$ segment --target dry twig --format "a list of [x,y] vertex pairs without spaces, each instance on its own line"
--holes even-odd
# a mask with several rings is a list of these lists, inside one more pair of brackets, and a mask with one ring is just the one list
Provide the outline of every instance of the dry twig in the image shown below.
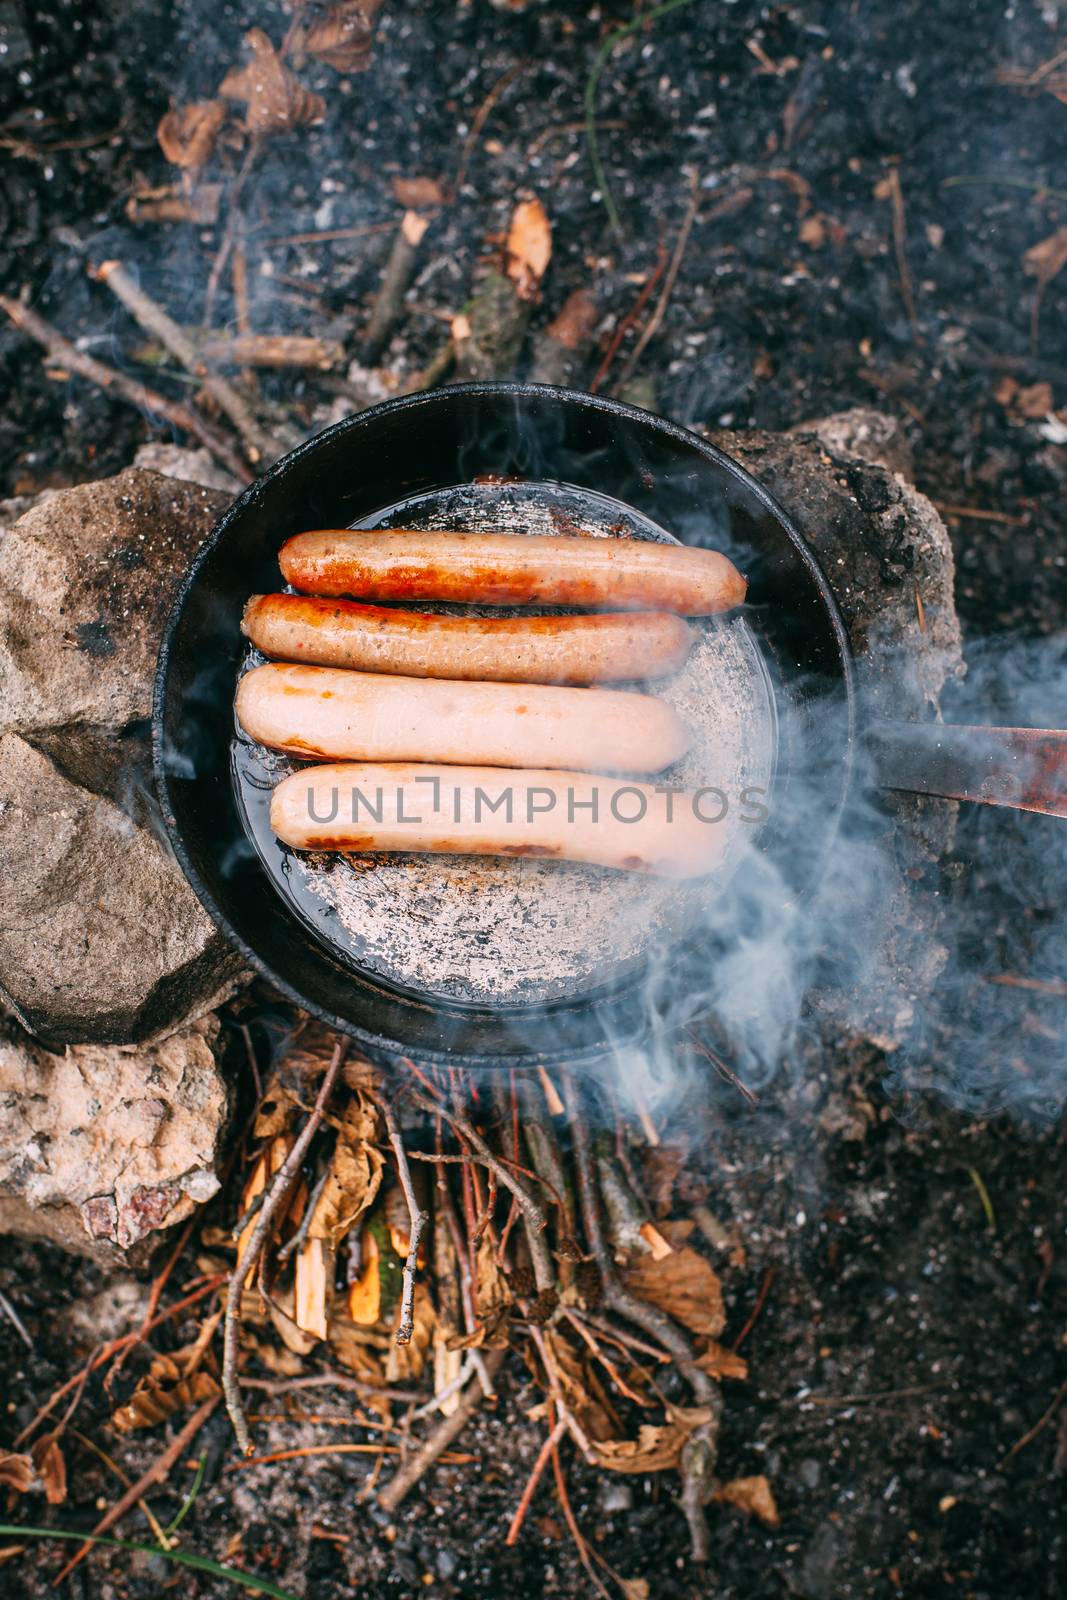
[[631,377],[643,352],[660,327],[674,290],[700,201],[700,188],[699,175],[694,168],[690,174],[690,198],[656,305],[624,367],[619,381],[623,385]]
[[196,1410],[170,1444],[158,1458],[101,1519],[92,1531],[92,1537],[83,1544],[54,1580],[56,1586],[62,1582],[92,1548],[92,1542],[113,1527],[127,1511],[141,1499],[153,1484],[165,1482],[171,1470],[216,1407],[219,1398],[217,1394],[208,1399]]
[[[379,1506],[387,1513],[394,1512],[427,1471],[442,1455],[460,1434],[478,1406],[482,1397],[479,1389],[470,1385],[455,1412],[441,1421],[423,1444],[399,1469],[378,1495]],[[493,1379],[502,1366],[505,1354],[504,1350],[492,1350],[484,1360],[489,1378]]]
[[237,1370],[241,1294],[250,1274],[261,1256],[276,1215],[286,1198],[323,1116],[347,1050],[347,1040],[339,1037],[309,1117],[284,1162],[271,1183],[247,1248],[230,1278],[226,1298],[222,1383],[227,1407],[241,1453],[247,1456],[253,1452],[241,1399]]
[[209,371],[192,339],[147,293],[126,270],[120,262],[111,260],[92,270],[90,275],[106,285],[126,307],[141,327],[160,342],[202,386],[204,390],[234,425],[253,465],[264,458],[273,459],[284,452],[284,447],[261,428],[244,399],[227,380]]
[[144,413],[155,413],[180,431],[191,435],[207,448],[217,461],[242,482],[248,478],[248,465],[227,440],[193,411],[180,403],[167,399],[156,391],[78,350],[72,343],[23,303],[0,295],[0,308],[16,326],[43,348],[54,363],[84,378],[106,392],[122,399]]
[[428,1212],[419,1206],[414,1189],[409,1165],[399,1125],[391,1105],[383,1099],[382,1108],[397,1164],[397,1173],[409,1212],[409,1247],[403,1271],[403,1284],[400,1317],[395,1336],[396,1344],[402,1346],[410,1343],[414,1329],[413,1315],[415,1275],[417,1269],[419,1245],[424,1228],[429,1219]]

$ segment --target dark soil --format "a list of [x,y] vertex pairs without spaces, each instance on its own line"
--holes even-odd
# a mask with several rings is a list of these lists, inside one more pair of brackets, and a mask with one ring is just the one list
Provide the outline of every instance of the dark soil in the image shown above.
[[[1053,406],[1067,403],[1067,271],[1047,289],[1033,343],[1033,284],[1022,255],[1067,221],[1067,199],[1042,190],[1065,171],[1067,109],[1051,96],[998,85],[998,70],[1030,71],[1057,52],[1056,7],[959,0],[761,7],[693,2],[618,47],[600,81],[601,141],[623,226],[615,238],[595,192],[579,118],[596,47],[630,12],[547,4],[522,11],[386,0],[372,68],[343,87],[327,67],[303,73],[329,99],[325,124],[269,143],[244,190],[255,327],[341,337],[355,350],[391,236],[386,232],[314,247],[266,243],[273,235],[396,220],[390,176],[452,178],[473,116],[503,73],[522,64],[489,114],[459,198],[434,221],[410,304],[383,362],[404,377],[430,359],[443,334],[434,313],[459,311],[520,190],[540,193],[554,223],[554,256],[536,322],[547,322],[572,288],[593,285],[608,315],[625,311],[662,238],[670,249],[689,198],[684,168],[695,165],[707,190],[665,321],[638,370],[660,409],[688,423],[779,428],[850,405],[875,403],[905,420],[920,486],[937,501],[1006,518],[955,517],[959,607],[972,655],[994,633],[1038,639],[1062,627],[1067,557],[1067,431],[1008,388],[1050,382]],[[716,1510],[714,1578],[693,1576],[672,1479],[595,1479],[575,1462],[568,1467],[577,1519],[624,1577],[647,1579],[655,1596],[965,1597],[999,1600],[1060,1596],[1067,1584],[1062,1508],[1067,1410],[1005,1464],[1064,1379],[1066,1164],[1060,1135],[886,1094],[889,1063],[849,1040],[828,1040],[794,1060],[754,1114],[723,1097],[687,1120],[716,1214],[739,1229],[748,1264],[724,1270],[732,1338],[743,1328],[770,1266],[776,1275],[745,1345],[751,1381],[727,1387],[722,1473],[768,1473],[783,1515],[778,1531]],[[153,133],[170,100],[210,95],[253,22],[281,39],[289,15],[267,7],[89,1],[1,7],[4,164],[0,169],[0,289],[28,288],[39,311],[101,358],[135,371],[145,340],[86,271],[86,261],[120,256],[179,320],[197,323],[219,230],[128,224],[128,195],[171,178]],[[538,1496],[519,1547],[506,1552],[502,1537],[540,1439],[522,1413],[538,1396],[516,1368],[499,1407],[464,1436],[480,1465],[437,1470],[390,1527],[358,1496],[368,1468],[357,1456],[304,1461],[234,1475],[225,1421],[210,1423],[207,1482],[184,1523],[184,1548],[237,1561],[302,1595],[578,1596],[591,1592],[548,1487]],[[3,490],[20,493],[116,471],[154,431],[151,420],[43,370],[38,351],[7,325],[0,330]],[[35,1339],[32,1359],[3,1317],[0,1343],[13,1424],[131,1311],[128,1284],[40,1249],[8,1245],[0,1281]],[[147,1558],[98,1551],[66,1587],[77,1596],[222,1595],[235,1590]],[[69,1439],[70,1500],[35,1520],[87,1529],[117,1488],[96,1457]],[[314,429],[341,401],[316,379],[264,379],[264,394]],[[46,1594],[59,1547],[34,1545],[0,1569],[4,1600]],[[990,1052],[1026,1059],[1026,1032],[1061,1033],[1063,1000],[1040,997],[1019,1012],[1018,1039],[990,1036]],[[964,816],[960,854],[995,863],[1018,833],[1018,821]],[[898,171],[915,316],[909,316],[884,180]],[[159,1434],[107,1445],[135,1476],[159,1447]],[[1025,818],[1041,860],[1063,855],[1054,824]],[[987,936],[1015,954],[1014,928],[997,923],[995,881]],[[107,1404],[90,1392],[79,1425],[95,1438]],[[177,1510],[185,1476],[158,1497],[163,1521]],[[744,189],[752,198],[715,220],[715,200]],[[291,1425],[263,1430],[273,1449],[301,1437]],[[148,380],[179,395],[186,386],[155,366]],[[225,281],[215,321],[234,318]],[[226,180],[241,158],[229,152],[215,175]]]

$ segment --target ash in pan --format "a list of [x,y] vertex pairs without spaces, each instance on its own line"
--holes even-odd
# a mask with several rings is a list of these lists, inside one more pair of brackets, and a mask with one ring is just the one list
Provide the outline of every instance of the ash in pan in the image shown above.
[[[683,883],[575,863],[449,855],[299,855],[277,844],[266,818],[270,789],[299,764],[236,737],[234,772],[249,830],[276,886],[313,932],[341,959],[394,985],[462,1002],[524,1005],[565,997],[608,983],[680,933],[724,883],[756,830],[741,819],[740,794],[746,787],[769,792],[774,773],[775,731],[772,691],[755,638],[741,619],[689,619],[699,637],[683,670],[655,690],[678,710],[693,736],[687,755],[656,780],[681,788],[718,787],[729,799],[723,865],[712,878]],[[633,537],[667,542],[671,535],[615,500],[558,485],[490,482],[444,491],[384,510],[360,525]],[[251,650],[247,667],[263,659]]]

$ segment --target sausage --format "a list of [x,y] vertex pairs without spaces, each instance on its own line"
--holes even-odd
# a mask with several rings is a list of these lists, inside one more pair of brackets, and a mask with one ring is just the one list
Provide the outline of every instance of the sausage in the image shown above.
[[503,605],[548,604],[623,610],[664,610],[686,615],[716,614],[743,603],[747,582],[726,557],[718,552],[681,545],[610,537],[517,535],[382,529],[377,531],[323,530],[297,534],[282,545],[279,560],[284,579],[299,590],[326,596],[353,596],[376,601],[443,600]]
[[252,596],[245,608],[241,630],[264,655],[276,659],[420,677],[582,685],[604,681],[659,678],[671,674],[685,663],[694,634],[681,617],[668,613],[509,617],[443,616],[332,599],[282,593]]
[[683,754],[690,740],[684,724],[670,705],[652,696],[611,690],[432,680],[370,674],[305,665],[266,664],[253,669],[240,680],[236,700],[237,719],[252,739],[294,755],[329,760],[428,761],[656,773]]
[[713,871],[721,860],[727,830],[701,815],[699,796],[572,771],[528,770],[507,773],[491,767],[458,767],[421,763],[343,763],[308,767],[285,778],[273,791],[270,810],[271,829],[282,842],[296,850],[440,852],[571,860],[677,878],[699,877]]

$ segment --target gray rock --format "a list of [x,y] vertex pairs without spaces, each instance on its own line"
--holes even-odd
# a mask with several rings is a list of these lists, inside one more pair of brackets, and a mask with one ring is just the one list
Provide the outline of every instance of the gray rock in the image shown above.
[[77,1046],[51,1054],[10,1024],[0,1035],[0,1230],[52,1242],[105,1264],[140,1265],[147,1257],[158,1231],[180,1222],[219,1189],[215,1168],[228,1114],[227,1092],[215,1058],[220,1024],[210,1016],[150,1047]]
[[0,732],[86,727],[117,731],[150,715],[152,682],[161,631],[179,582],[197,548],[227,503],[225,494],[131,468],[115,477],[58,492],[22,515],[0,540]]
[[239,965],[201,909],[169,853],[114,802],[77,785],[62,774],[52,760],[15,733],[0,739],[0,818],[0,970],[4,995],[23,1025],[47,1043],[100,1041],[125,1042],[153,1037],[223,998]]
[[0,891],[0,992],[26,1027],[48,1044],[91,1041],[132,1042],[157,1035],[197,1015],[219,998],[240,968],[155,833],[148,743],[153,675],[161,630],[182,574],[226,502],[226,495],[150,472],[131,469],[112,479],[46,495],[0,533],[0,842],[6,867]]

